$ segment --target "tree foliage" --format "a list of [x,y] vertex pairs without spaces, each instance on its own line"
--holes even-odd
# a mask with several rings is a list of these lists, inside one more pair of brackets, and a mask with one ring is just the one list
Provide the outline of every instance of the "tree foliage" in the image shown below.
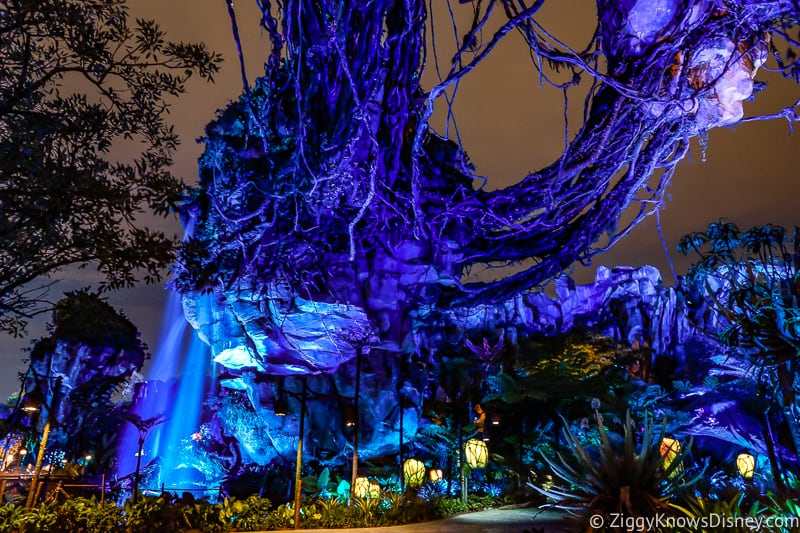
[[792,237],[783,227],[770,225],[758,226],[742,232],[734,223],[720,221],[712,224],[705,231],[688,234],[681,239],[678,248],[679,252],[698,257],[687,274],[686,284],[699,286],[698,294],[706,294],[706,303],[725,319],[719,334],[721,342],[735,348],[763,368],[775,369],[784,404],[789,405],[795,402],[794,381],[800,370],[798,356],[800,352],[800,254],[798,249],[800,229],[796,228]]
[[[179,140],[167,118],[169,107],[166,99],[184,93],[186,81],[194,74],[211,81],[221,59],[200,44],[169,41],[156,22],[145,20],[130,21],[124,0],[1,0],[0,7],[0,173],[0,329],[20,334],[27,318],[51,308],[38,281],[68,265],[96,265],[101,275],[101,289],[113,289],[133,285],[140,270],[148,282],[160,279],[162,269],[172,262],[175,238],[146,227],[140,214],[148,211],[164,216],[179,202],[185,185],[168,170]],[[122,155],[127,150],[135,153],[127,162]]]

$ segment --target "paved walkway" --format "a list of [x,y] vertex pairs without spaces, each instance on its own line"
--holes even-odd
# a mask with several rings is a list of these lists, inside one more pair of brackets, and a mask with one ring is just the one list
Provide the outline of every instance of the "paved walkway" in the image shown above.
[[[347,532],[403,533],[552,533],[564,533],[567,529],[562,515],[552,511],[543,511],[537,508],[496,509],[471,513],[466,513],[442,520],[397,526],[346,529]],[[330,532],[330,529],[301,529],[302,533],[317,533]]]

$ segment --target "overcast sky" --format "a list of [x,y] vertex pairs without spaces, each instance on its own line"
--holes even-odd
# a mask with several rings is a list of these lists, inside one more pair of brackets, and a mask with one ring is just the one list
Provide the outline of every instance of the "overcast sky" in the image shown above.
[[[688,262],[673,250],[680,236],[703,228],[720,217],[736,223],[742,228],[769,223],[792,227],[800,222],[796,212],[800,189],[797,172],[800,161],[800,135],[790,136],[786,122],[756,122],[711,132],[704,162],[695,140],[692,156],[680,164],[661,215],[663,232],[679,274],[685,271]],[[528,54],[515,35],[504,44],[462,84],[458,97],[457,117],[463,142],[479,174],[488,177],[490,188],[501,188],[552,162],[563,150],[563,129],[560,91],[539,88]],[[216,84],[207,85],[197,80],[188,85],[188,94],[172,104],[172,116],[184,141],[176,158],[176,173],[189,183],[196,182],[196,161],[203,147],[194,142],[217,111],[241,93],[242,85],[225,0],[130,0],[133,16],[157,19],[173,40],[202,41],[226,58]],[[596,263],[611,265],[654,265],[661,269],[666,285],[672,284],[667,260],[656,229],[656,221],[652,216]],[[165,292],[162,286],[138,288],[113,295],[108,301],[123,312],[141,329],[145,342],[156,351]],[[552,0],[545,19],[548,28],[580,48],[592,34],[595,10],[594,3],[588,0]],[[236,7],[250,82],[262,72],[265,49],[257,23],[259,14],[254,0],[241,0]],[[33,325],[29,338],[20,341],[0,336],[0,353],[6,369],[0,376],[0,394],[4,398],[17,388],[17,372],[24,370],[22,348],[45,333],[43,323]],[[745,109],[745,116],[774,111],[800,97],[797,84],[776,81]],[[594,272],[579,266],[574,274],[580,283],[591,280]],[[171,233],[181,232],[175,220],[164,223]],[[80,279],[66,290],[85,285]]]

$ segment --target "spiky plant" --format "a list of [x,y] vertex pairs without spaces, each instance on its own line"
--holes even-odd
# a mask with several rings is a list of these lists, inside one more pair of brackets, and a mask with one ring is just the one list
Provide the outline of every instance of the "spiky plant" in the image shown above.
[[670,463],[666,464],[659,446],[666,430],[666,418],[661,424],[660,430],[656,433],[652,419],[648,416],[644,421],[641,442],[637,444],[635,427],[629,411],[626,416],[622,446],[613,446],[604,425],[602,415],[595,411],[600,440],[598,453],[595,458],[581,443],[579,439],[569,428],[569,424],[564,425],[564,434],[570,454],[557,454],[557,459],[544,456],[545,461],[554,473],[554,484],[546,488],[529,483],[530,487],[544,495],[552,502],[552,506],[567,512],[578,520],[585,531],[592,531],[587,522],[592,515],[603,515],[609,525],[611,515],[622,514],[632,517],[650,517],[660,513],[670,512],[669,501],[699,480],[699,475],[690,479],[682,465],[683,457],[692,444],[687,442]]
[[[765,521],[757,522],[769,509],[756,501],[748,507],[745,503],[745,493],[738,493],[727,499],[713,499],[709,497],[685,496],[679,504],[671,503],[670,506],[689,519],[686,523],[686,527],[674,529],[675,533],[691,533],[698,530],[695,524],[713,524],[717,522],[715,531],[723,530],[727,533],[749,533],[753,531],[752,523],[761,523],[760,531],[774,531],[766,526]],[[727,520],[735,519],[732,524],[727,524],[723,527],[719,522],[723,518]],[[745,518],[750,520],[740,520]]]

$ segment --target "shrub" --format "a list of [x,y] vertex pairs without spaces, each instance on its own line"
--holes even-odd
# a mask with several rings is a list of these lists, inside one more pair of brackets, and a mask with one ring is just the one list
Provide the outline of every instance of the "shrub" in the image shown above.
[[443,498],[434,499],[432,503],[434,516],[436,518],[445,518],[460,513],[465,512],[469,510],[466,504],[463,503],[460,498],[441,497]]
[[265,530],[271,522],[270,515],[272,509],[272,505],[269,499],[251,495],[242,502],[241,508],[233,510],[238,511],[234,517],[234,524],[237,529],[245,531],[254,531]]
[[621,513],[633,517],[648,517],[671,511],[667,502],[694,484],[700,476],[690,480],[682,466],[682,460],[690,445],[685,445],[668,467],[664,468],[659,444],[664,436],[666,425],[665,420],[658,435],[654,432],[652,420],[646,417],[640,446],[636,446],[634,425],[629,412],[626,417],[622,447],[618,449],[612,445],[599,412],[595,411],[595,416],[598,426],[600,445],[596,459],[581,443],[578,438],[565,423],[564,435],[573,457],[566,457],[559,453],[557,461],[544,457],[555,475],[554,484],[548,488],[543,488],[529,482],[530,487],[552,500],[553,506],[574,515],[585,527],[590,516],[597,514],[610,518],[612,514]]

